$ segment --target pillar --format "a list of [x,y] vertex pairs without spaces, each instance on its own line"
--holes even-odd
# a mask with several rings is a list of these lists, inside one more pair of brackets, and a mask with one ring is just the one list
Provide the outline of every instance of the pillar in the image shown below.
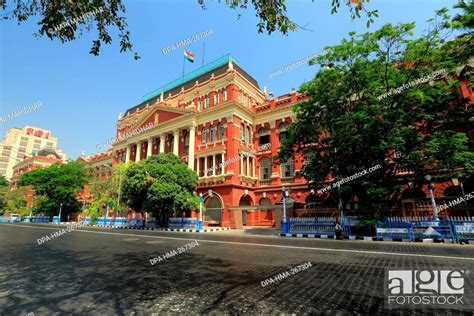
[[149,139],[148,140],[147,153],[146,157],[148,158],[148,157],[152,156],[153,142],[153,138],[151,138]]
[[246,161],[246,175],[249,176],[250,176],[249,163],[250,158],[251,157],[247,156]]
[[240,155],[240,170],[239,174],[242,175],[243,175],[243,170],[244,172],[243,165],[243,155]]
[[197,164],[196,169],[197,167],[197,174],[199,178],[200,176],[200,169],[199,171],[200,167],[200,158],[197,158]]
[[207,164],[207,156],[205,156],[204,159],[204,176],[207,176],[207,167],[208,169]]
[[216,158],[215,160],[216,156],[214,155],[212,157],[213,159],[213,163],[212,174],[213,176],[217,173],[215,172],[216,170]]
[[126,152],[126,156],[125,161],[127,164],[130,160],[131,154],[131,144],[130,144],[128,146],[127,144]]
[[136,157],[136,161],[140,161],[142,157],[142,141],[139,141],[137,144]]
[[[193,170],[194,170],[195,150],[195,134],[196,124],[195,126],[194,124],[190,126],[189,141],[189,146],[188,163],[188,167]],[[199,172],[198,170],[198,174],[199,176]]]
[[174,130],[173,139],[173,153],[177,156],[179,156],[179,130],[175,131]]
[[225,171],[224,172],[225,166],[224,157],[224,153],[221,153],[221,165],[222,163],[221,170],[221,175],[224,175]]
[[254,158],[256,157],[252,158],[252,176],[255,177],[255,170],[256,158]]
[[160,137],[160,140],[159,153],[164,153],[166,139],[166,135],[164,134],[163,133]]

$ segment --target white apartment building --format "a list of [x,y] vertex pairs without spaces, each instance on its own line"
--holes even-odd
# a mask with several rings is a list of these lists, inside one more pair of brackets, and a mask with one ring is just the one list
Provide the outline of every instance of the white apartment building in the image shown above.
[[[29,126],[25,126],[21,128],[12,128],[8,129],[3,140],[0,143],[0,174],[10,180],[13,175],[13,167],[19,162],[26,158],[33,156],[38,150],[47,148],[56,149],[58,140],[57,137],[53,137],[50,131],[37,127]],[[64,160],[66,160],[66,156],[64,154]]]

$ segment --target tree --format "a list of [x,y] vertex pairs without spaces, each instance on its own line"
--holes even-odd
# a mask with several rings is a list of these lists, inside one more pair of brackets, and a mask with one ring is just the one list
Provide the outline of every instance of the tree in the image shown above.
[[197,176],[194,171],[188,168],[187,164],[181,162],[177,156],[170,153],[150,157],[143,161],[133,164],[127,169],[126,178],[123,182],[123,193],[124,201],[132,208],[137,211],[146,210],[152,212],[161,227],[166,227],[170,215],[177,214],[183,210],[189,210],[193,208],[197,208],[199,205],[197,196],[193,193],[196,188],[197,182]]
[[0,175],[0,214],[3,214],[3,212],[6,206],[5,195],[8,193],[9,189],[9,185],[10,185],[7,179],[2,175]]
[[[73,1],[67,0],[13,0],[14,5],[10,6],[4,1],[0,4],[4,12],[3,19],[16,19],[19,24],[28,20],[29,18],[39,16],[41,20],[37,22],[39,26],[38,32],[34,34],[37,38],[45,36],[53,40],[58,40],[62,43],[79,39],[84,31],[89,31],[95,28],[98,34],[97,39],[93,41],[89,54],[99,55],[102,44],[112,44],[112,39],[108,27],[115,28],[120,42],[120,52],[133,52],[133,46],[130,39],[130,34],[126,19],[123,15],[127,10],[121,0],[77,0]],[[285,34],[296,29],[298,25],[289,19],[285,0],[252,0],[256,15],[260,19],[257,25],[259,34],[266,30],[269,34],[277,30]],[[336,13],[341,4],[347,5],[350,9],[352,19],[359,18],[361,13],[366,13],[368,26],[373,22],[373,17],[377,17],[377,10],[367,11],[363,5],[371,0],[359,0],[354,6],[351,0],[332,0],[332,14]],[[225,0],[226,5],[233,9],[247,9],[249,5],[249,0]],[[205,8],[204,0],[198,0],[199,4]],[[135,51],[134,58],[139,60],[139,56]]]
[[6,205],[5,210],[6,212],[7,210],[9,214],[16,213],[26,216],[24,215],[29,215],[27,210],[26,208],[27,204],[26,193],[26,189],[24,188],[19,188],[15,190],[8,190],[5,195],[5,201]]
[[[305,155],[305,163],[300,173],[308,180],[311,187],[319,189],[326,180],[340,180],[380,164],[380,169],[344,184],[341,188],[343,198],[358,197],[361,217],[366,220],[374,219],[382,201],[387,201],[391,194],[400,190],[400,182],[396,172],[402,169],[412,170],[411,178],[420,186],[426,174],[442,170],[457,175],[462,169],[474,171],[474,153],[468,142],[467,131],[473,128],[473,122],[469,120],[473,115],[473,107],[466,107],[467,100],[462,98],[456,76],[456,69],[463,66],[462,59],[454,58],[450,51],[463,39],[444,40],[452,34],[453,28],[446,9],[441,9],[430,22],[432,28],[419,39],[411,39],[415,23],[393,25],[389,24],[374,32],[357,35],[353,32],[339,44],[328,48],[328,53],[315,59],[310,63],[323,66],[312,81],[302,85],[301,90],[310,99],[295,106],[296,120],[289,128],[289,136],[280,150],[278,158],[285,159],[297,152]],[[438,71],[440,75],[431,77],[429,81],[419,80]]]
[[21,175],[19,182],[19,186],[24,186],[31,185],[34,190],[35,195],[43,196],[39,204],[38,210],[49,215],[57,215],[61,202],[63,205],[62,216],[66,216],[71,213],[76,212],[80,210],[80,203],[77,199],[77,195],[83,188],[87,181],[86,170],[82,164],[74,162],[69,162],[65,164],[61,163],[56,163],[47,168],[37,169]]

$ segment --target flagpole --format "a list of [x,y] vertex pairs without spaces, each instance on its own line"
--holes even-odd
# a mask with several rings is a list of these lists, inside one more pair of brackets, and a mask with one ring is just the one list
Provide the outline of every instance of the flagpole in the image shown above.
[[185,69],[185,56],[183,56],[183,71],[182,76],[184,79]]
[[204,41],[203,48],[202,63],[202,67],[204,65],[204,61],[205,49],[205,43]]

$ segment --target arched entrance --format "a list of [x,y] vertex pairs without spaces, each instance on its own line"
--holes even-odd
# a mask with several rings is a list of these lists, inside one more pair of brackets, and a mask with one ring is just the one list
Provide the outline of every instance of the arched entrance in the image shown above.
[[223,204],[221,200],[217,195],[213,194],[212,196],[208,196],[204,201],[205,212],[204,215],[204,221],[208,221],[208,224],[214,224],[221,225],[222,223],[222,218]]
[[[239,206],[248,206],[252,205],[252,201],[249,195],[244,195],[240,198],[239,202]],[[247,225],[247,210],[242,210],[242,225]]]

